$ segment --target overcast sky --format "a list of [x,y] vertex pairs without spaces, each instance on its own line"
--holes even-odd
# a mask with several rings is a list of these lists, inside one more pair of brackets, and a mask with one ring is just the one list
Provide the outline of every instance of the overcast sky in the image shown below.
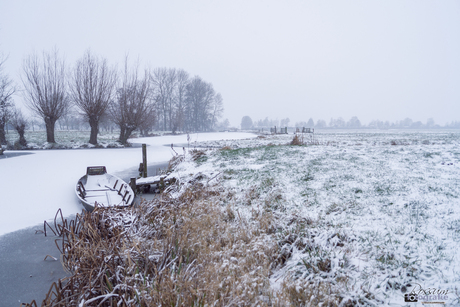
[[[428,1],[421,0],[411,1],[315,1],[267,0],[197,1],[193,0],[173,1],[116,1],[112,0],[68,1],[56,0],[12,1],[0,0],[0,51],[8,56],[6,70],[18,83],[23,59],[34,51],[50,50],[57,47],[69,64],[73,64],[89,47],[93,53],[106,57],[112,63],[120,66],[126,53],[151,67],[172,67],[181,68],[212,83],[216,92],[222,93],[225,109],[224,118],[228,118],[233,126],[239,125],[243,116],[248,115],[254,120],[266,118],[277,119],[289,117],[292,122],[323,119],[342,117],[347,120],[356,115],[363,124],[375,119],[395,121],[407,117],[424,122],[431,117],[440,125],[460,118],[460,0]],[[15,101],[21,104],[22,98],[16,96]]]

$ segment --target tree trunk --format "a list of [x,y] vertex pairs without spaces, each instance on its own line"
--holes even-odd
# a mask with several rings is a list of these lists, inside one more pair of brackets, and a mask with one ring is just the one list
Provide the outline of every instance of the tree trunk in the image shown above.
[[120,142],[124,145],[126,145],[128,142],[127,141],[129,138],[131,134],[135,129],[130,128],[126,128],[124,132],[123,138],[120,134]]
[[24,128],[22,127],[17,130],[17,131],[19,135],[19,143],[20,145],[25,147],[27,146],[27,142],[24,135],[25,135],[25,125]]
[[120,126],[120,134],[119,139],[120,143],[124,144],[123,143],[123,139],[125,138],[125,130],[126,130],[125,128]]
[[0,125],[0,145],[7,145],[7,142],[5,133],[4,126]]
[[56,120],[48,118],[44,120],[46,121],[45,122],[46,127],[47,141],[49,143],[56,143],[55,140],[55,126]]
[[163,124],[163,130],[166,131],[167,127],[167,114],[166,107],[165,105],[163,115],[164,119]]
[[98,121],[95,119],[90,118],[89,122],[90,128],[91,126],[90,138],[89,143],[95,145],[97,145],[98,126]]

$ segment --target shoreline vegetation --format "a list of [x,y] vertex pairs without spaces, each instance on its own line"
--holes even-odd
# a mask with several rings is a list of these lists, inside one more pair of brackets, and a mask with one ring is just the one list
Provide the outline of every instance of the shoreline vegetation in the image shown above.
[[[126,210],[108,209],[77,215],[75,222],[53,227],[63,235],[61,249],[64,267],[73,273],[72,277],[52,286],[42,306],[301,306],[309,305],[340,306],[370,306],[404,303],[404,296],[416,285],[448,291],[450,304],[459,303],[457,273],[453,270],[460,261],[456,249],[460,227],[460,188],[457,183],[460,161],[459,132],[377,134],[328,133],[311,137],[286,135],[262,136],[254,139],[201,142],[198,146],[214,149],[194,149],[172,158],[167,172],[176,176],[176,183],[168,187],[156,198]],[[26,306],[39,306],[34,301]]]
[[[62,223],[55,223],[53,227],[48,224],[44,226],[62,237],[62,245],[58,247],[62,255],[64,268],[74,274],[70,277],[52,286],[41,306],[159,306],[167,305],[176,306],[237,305],[246,305],[250,302],[258,302],[264,305],[270,305],[280,299],[275,299],[270,291],[270,270],[280,259],[277,246],[268,236],[275,231],[271,214],[262,212],[250,222],[228,207],[223,212],[219,205],[221,199],[228,196],[218,185],[206,186],[197,180],[188,184],[179,197],[171,197],[170,193],[179,189],[178,185],[171,186],[157,198],[127,209],[97,209],[91,213],[85,211],[69,223],[61,217]],[[192,153],[196,161],[204,153],[195,149]],[[171,161],[170,167],[181,160],[185,157],[179,156]],[[25,306],[38,306],[35,301]]]

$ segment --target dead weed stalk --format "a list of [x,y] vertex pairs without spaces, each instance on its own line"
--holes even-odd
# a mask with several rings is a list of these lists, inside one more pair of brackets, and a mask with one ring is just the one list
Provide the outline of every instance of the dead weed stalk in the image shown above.
[[231,208],[223,209],[217,204],[222,192],[211,187],[205,188],[200,185],[192,185],[178,198],[174,199],[165,194],[154,200],[129,209],[97,209],[91,213],[83,212],[70,222],[65,221],[56,226],[63,238],[58,246],[61,251],[64,267],[72,273],[71,277],[53,284],[41,306],[247,306],[251,305],[270,306],[277,305],[270,288],[269,280],[271,264],[276,257],[278,247],[269,236],[273,217],[264,213],[250,220],[233,212]]

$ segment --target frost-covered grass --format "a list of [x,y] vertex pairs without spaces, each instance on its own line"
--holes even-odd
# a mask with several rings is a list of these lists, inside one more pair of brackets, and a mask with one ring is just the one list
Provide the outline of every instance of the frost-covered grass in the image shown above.
[[[84,289],[76,302],[99,302],[105,299],[112,304],[130,301],[133,305],[210,306],[372,306],[416,306],[404,301],[404,295],[416,289],[447,291],[447,298],[435,299],[451,305],[460,304],[457,291],[460,287],[460,257],[458,253],[460,226],[460,131],[412,132],[387,131],[378,133],[329,131],[302,138],[307,145],[297,146],[290,145],[293,135],[264,136],[254,139],[201,142],[196,145],[213,149],[194,149],[171,160],[172,172],[178,183],[167,188],[165,196],[130,210],[115,213],[99,220],[100,231],[113,235],[115,228],[119,234],[114,236],[113,257],[106,248],[85,247],[77,240],[71,244],[92,255],[86,278],[72,281],[76,285],[100,285]],[[87,264],[77,257],[67,264],[78,272]],[[90,272],[105,272],[104,280]]]
[[306,146],[288,146],[293,135],[267,136],[251,140],[205,142],[202,146],[227,149],[209,151],[197,160],[183,163],[176,170],[185,182],[198,175],[203,181],[216,180],[234,196],[221,199],[222,209],[229,207],[238,212],[250,221],[261,212],[270,212],[275,218],[276,233],[271,236],[278,244],[283,261],[274,268],[270,279],[272,289],[283,293],[292,301],[318,299],[319,288],[326,285],[328,295],[323,295],[323,301],[328,300],[334,304],[357,303],[373,305],[392,304],[404,304],[404,293],[408,293],[418,284],[425,288],[448,290],[449,304],[460,303],[456,290],[460,285],[460,257],[458,253],[460,226],[460,133],[456,131],[419,132],[393,131],[362,133],[333,131],[316,135],[313,139],[305,135]]

